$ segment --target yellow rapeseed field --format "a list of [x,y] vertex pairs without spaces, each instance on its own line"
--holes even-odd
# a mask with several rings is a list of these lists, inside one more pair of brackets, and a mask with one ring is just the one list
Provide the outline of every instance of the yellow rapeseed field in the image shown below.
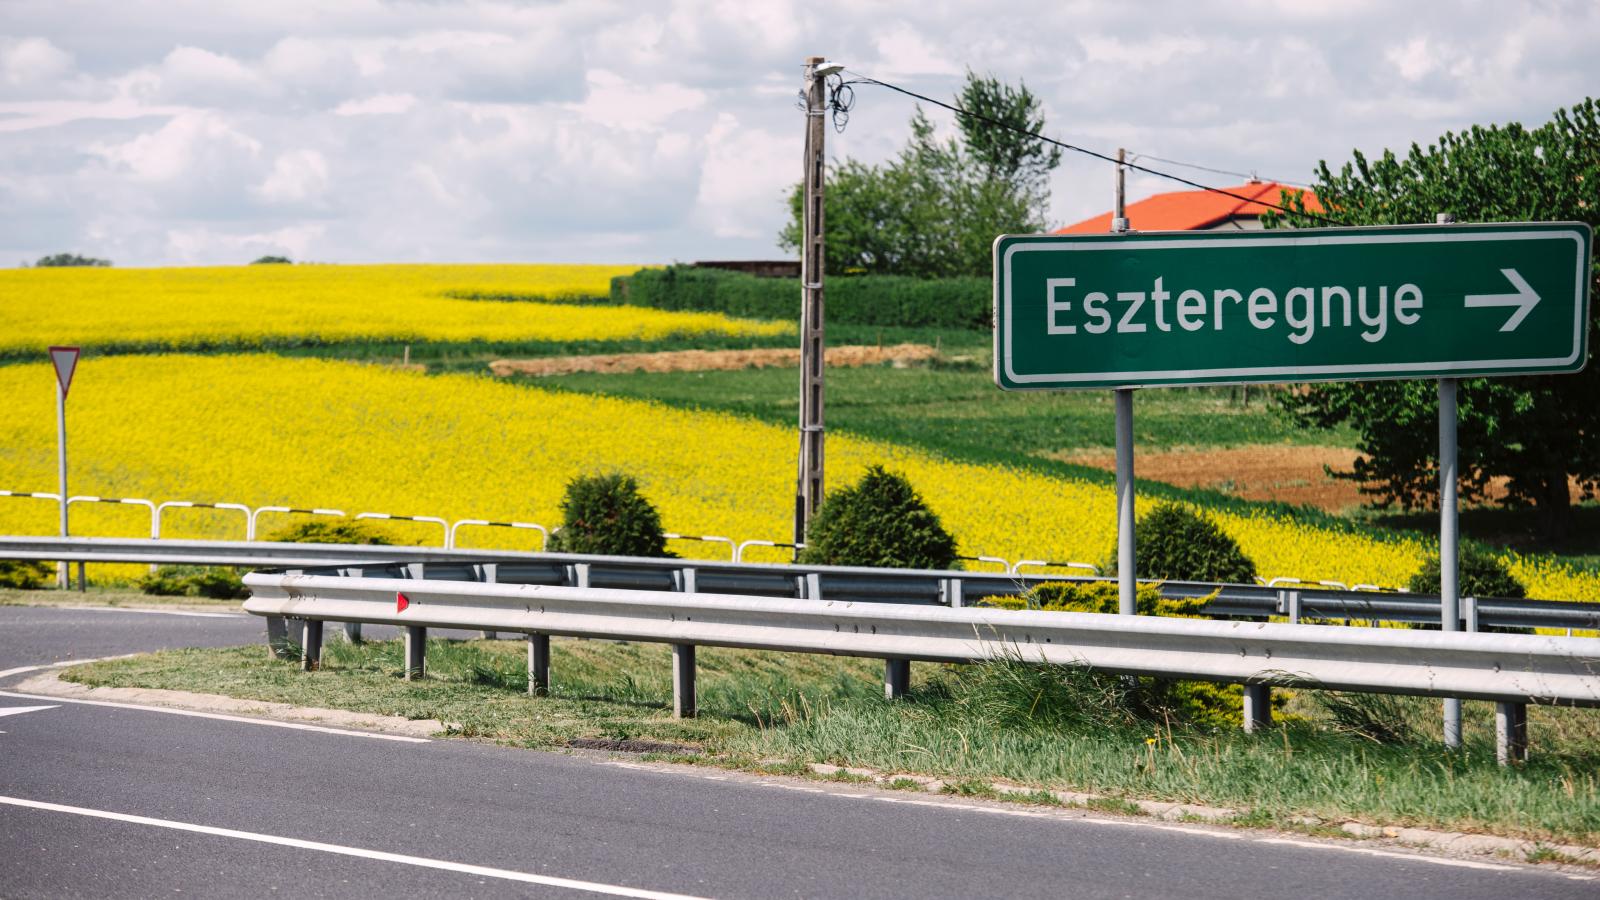
[[743,321],[716,314],[554,303],[462,299],[471,295],[563,298],[606,295],[611,277],[635,271],[637,266],[561,265],[257,265],[230,267],[145,269],[59,268],[0,270],[0,355],[18,355],[56,344],[128,349],[246,348],[359,340],[406,341],[571,341],[621,339],[657,339],[675,334],[767,335],[792,330],[787,323]]
[[[73,493],[267,504],[328,506],[347,510],[532,521],[554,525],[564,484],[575,474],[615,468],[637,476],[671,531],[784,540],[790,527],[796,441],[793,431],[728,415],[674,409],[652,403],[541,390],[470,375],[428,376],[361,364],[265,356],[88,357],[81,365],[68,403]],[[867,465],[878,462],[907,474],[956,536],[964,554],[1096,561],[1114,542],[1112,491],[1103,486],[1003,467],[948,461],[927,452],[836,434],[828,443],[828,478],[833,486],[857,480]],[[1415,572],[1427,548],[1410,539],[1380,540],[1350,531],[1307,525],[1262,511],[1252,515],[1218,514],[1219,521],[1257,562],[1263,574],[1397,585]],[[52,374],[42,363],[0,367],[0,394],[10,401],[0,424],[0,489],[52,490],[56,479]],[[1600,601],[1600,579],[1541,560],[1517,560],[1518,572],[1535,596]],[[55,510],[46,502],[0,497],[0,533],[51,533]],[[124,507],[73,508],[79,533],[136,535],[148,527],[138,511]],[[242,532],[238,515],[185,511],[167,522],[167,536],[238,538]],[[463,546],[533,547],[528,534],[483,529],[463,534]],[[434,526],[398,525],[405,540],[437,542]],[[673,547],[686,556],[715,558],[725,549],[681,542]]]

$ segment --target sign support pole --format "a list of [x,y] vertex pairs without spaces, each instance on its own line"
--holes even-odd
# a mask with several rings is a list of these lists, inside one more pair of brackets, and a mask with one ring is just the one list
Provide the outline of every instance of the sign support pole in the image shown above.
[[[1119,388],[1114,390],[1116,458],[1115,487],[1117,510],[1119,615],[1137,615],[1136,584],[1133,420],[1133,389]],[[1119,148],[1117,152],[1113,233],[1124,234],[1129,230],[1125,214],[1125,149]]]
[[[1441,377],[1438,382],[1439,409],[1440,531],[1441,625],[1443,632],[1459,631],[1459,579],[1457,397],[1458,379]],[[1452,749],[1460,747],[1462,738],[1461,729],[1462,701],[1456,697],[1443,700],[1443,733],[1445,746]]]
[[[66,391],[58,383],[57,396],[58,467],[60,500],[59,513],[59,529],[61,537],[66,538],[69,532],[68,513],[67,460],[65,410]],[[70,588],[69,562],[65,561],[60,563],[58,575],[60,588],[65,590]]]
[[[1441,629],[1447,632],[1460,630],[1459,598],[1458,402],[1458,378],[1438,379],[1439,415],[1440,525]],[[1447,748],[1460,748],[1462,739],[1462,706],[1459,698],[1448,698],[1443,701],[1443,739]],[[1436,215],[1436,224],[1454,224],[1455,216],[1449,212]]]

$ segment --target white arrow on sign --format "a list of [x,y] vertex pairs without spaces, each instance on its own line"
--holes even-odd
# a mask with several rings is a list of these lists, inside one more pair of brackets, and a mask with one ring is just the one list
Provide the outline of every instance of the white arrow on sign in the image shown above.
[[1505,278],[1517,289],[1517,293],[1503,294],[1469,295],[1465,296],[1465,307],[1470,308],[1515,307],[1515,313],[1499,328],[1501,332],[1513,331],[1518,327],[1540,300],[1539,296],[1514,268],[1500,269]]

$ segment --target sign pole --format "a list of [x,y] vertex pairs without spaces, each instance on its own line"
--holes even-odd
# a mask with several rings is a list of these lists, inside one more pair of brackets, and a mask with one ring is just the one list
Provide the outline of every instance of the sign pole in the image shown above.
[[[1458,482],[1457,403],[1458,379],[1441,377],[1438,381],[1439,409],[1440,529],[1441,625],[1443,632],[1459,631]],[[1453,749],[1461,746],[1461,729],[1462,701],[1458,698],[1448,698],[1443,701],[1443,732],[1445,746]]]
[[[1439,378],[1438,383],[1439,409],[1440,526],[1441,630],[1448,632],[1459,630],[1459,547],[1458,448],[1458,378]],[[1443,739],[1447,748],[1460,748],[1462,738],[1462,706],[1459,698],[1448,698],[1443,701]],[[1448,212],[1436,215],[1436,224],[1453,224],[1456,217]]]
[[[67,396],[81,350],[75,347],[51,346],[48,351],[57,381],[58,466],[60,511],[59,516],[60,537],[66,538],[69,533],[68,515],[69,499],[67,476],[67,456],[65,406]],[[70,588],[69,561],[61,561],[58,567],[59,586],[64,590]],[[79,562],[80,590],[86,587],[83,563]]]
[[[61,537],[66,538],[69,532],[68,513],[68,500],[65,409],[66,391],[58,384],[56,408],[57,412],[59,496],[59,531]],[[69,562],[64,561],[59,564],[59,587],[64,590],[70,588]]]
[[[1133,421],[1133,389],[1119,388],[1114,390],[1116,458],[1115,485],[1117,512],[1119,615],[1136,615],[1136,582]],[[1117,154],[1114,212],[1112,233],[1124,234],[1129,230],[1125,211],[1125,150],[1119,147]]]

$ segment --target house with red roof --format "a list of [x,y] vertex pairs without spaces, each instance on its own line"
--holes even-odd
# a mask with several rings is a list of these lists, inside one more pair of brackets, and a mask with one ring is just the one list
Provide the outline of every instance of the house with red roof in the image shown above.
[[[1167,192],[1124,206],[1130,230],[1145,232],[1166,231],[1256,230],[1262,229],[1260,215],[1270,207],[1264,204],[1280,205],[1282,190],[1303,196],[1307,211],[1320,213],[1324,208],[1313,193],[1274,182],[1253,181],[1240,186],[1221,188],[1226,194],[1202,190]],[[1058,234],[1105,233],[1111,230],[1112,212],[1107,212],[1058,230]]]

